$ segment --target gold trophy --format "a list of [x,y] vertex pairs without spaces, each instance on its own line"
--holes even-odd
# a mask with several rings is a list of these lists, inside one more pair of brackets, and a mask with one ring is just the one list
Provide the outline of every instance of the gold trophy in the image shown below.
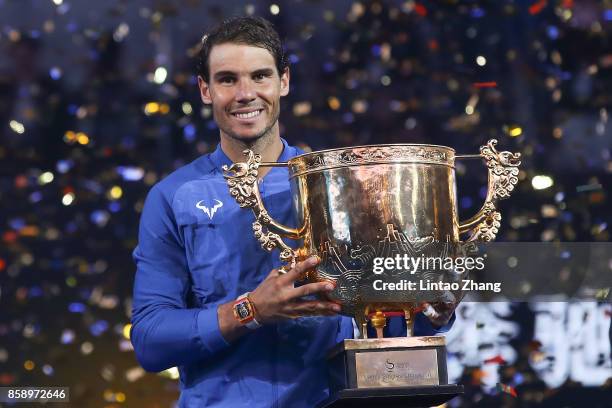
[[[245,150],[246,161],[223,167],[231,194],[242,208],[251,208],[255,216],[253,231],[263,248],[269,251],[279,249],[284,271],[311,255],[319,256],[321,263],[305,275],[307,282],[334,281],[337,287],[327,298],[340,304],[344,315],[355,317],[361,338],[345,340],[329,353],[331,396],[325,407],[386,405],[423,406],[440,404],[462,392],[463,386],[448,384],[445,338],[441,336],[413,337],[414,318],[421,300],[418,291],[384,292],[372,298],[373,259],[407,255],[413,257],[427,253],[439,256],[457,253],[452,249],[466,242],[493,240],[500,226],[501,215],[496,208],[496,202],[509,196],[518,180],[520,154],[496,150],[497,141],[493,139],[481,147],[479,155],[456,156],[454,149],[443,146],[420,144],[375,145],[333,149],[302,154],[284,163],[262,163],[258,154]],[[463,222],[458,221],[454,159],[483,158],[488,169],[488,189],[484,204],[477,214]],[[273,220],[264,207],[257,185],[258,168],[265,166],[288,166],[294,214],[300,228],[290,228]],[[401,313],[407,324],[407,337],[382,338],[387,316]],[[302,241],[301,247],[293,249],[283,241],[283,237]],[[367,339],[367,324],[376,329],[377,338]],[[460,240],[460,234],[470,234],[465,242]]]

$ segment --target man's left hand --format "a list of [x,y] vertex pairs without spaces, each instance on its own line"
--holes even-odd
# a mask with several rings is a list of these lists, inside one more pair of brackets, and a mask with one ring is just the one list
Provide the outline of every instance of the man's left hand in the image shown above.
[[434,327],[437,329],[448,324],[453,315],[455,309],[458,303],[452,302],[440,302],[428,303],[426,302],[422,304],[423,308],[423,314],[428,317]]

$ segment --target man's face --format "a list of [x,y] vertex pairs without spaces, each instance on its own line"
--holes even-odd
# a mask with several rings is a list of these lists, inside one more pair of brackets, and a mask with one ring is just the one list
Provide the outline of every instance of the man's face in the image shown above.
[[202,101],[206,104],[212,104],[213,116],[223,135],[245,142],[252,142],[269,132],[275,130],[280,110],[280,97],[288,94],[289,86],[289,74],[288,70],[279,77],[273,56],[267,49],[241,44],[226,43],[213,46],[209,58],[209,84],[199,76],[198,80]]

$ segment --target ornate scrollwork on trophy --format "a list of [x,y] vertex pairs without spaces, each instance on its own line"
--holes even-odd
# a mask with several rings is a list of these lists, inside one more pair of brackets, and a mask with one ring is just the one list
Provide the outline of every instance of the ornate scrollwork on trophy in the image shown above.
[[485,219],[479,224],[472,238],[472,241],[477,240],[485,242],[490,242],[494,240],[498,232],[501,225],[501,213],[496,210],[495,205],[491,202],[487,202],[484,206],[485,215]]
[[271,220],[267,212],[262,212],[259,217],[252,225],[254,235],[261,245],[262,248],[269,251],[279,248],[281,252],[279,257],[282,262],[287,263],[280,268],[280,272],[286,272],[295,266],[296,260],[296,253],[292,248],[285,244],[280,235],[272,232],[264,228]]
[[506,151],[498,152],[495,147],[497,144],[497,139],[492,139],[485,145],[481,147],[480,151],[486,162],[487,166],[490,170],[493,194],[495,199],[500,199],[509,197],[518,181],[518,177],[519,171],[518,167],[521,162],[519,153],[514,153]]
[[261,156],[250,150],[246,150],[242,152],[247,158],[246,162],[235,163],[230,166],[223,165],[224,175],[227,182],[231,196],[234,198],[241,208],[251,208],[256,218],[255,222],[252,225],[254,235],[263,248],[269,252],[277,248],[281,251],[280,256],[281,261],[287,263],[279,269],[281,273],[287,272],[296,264],[296,252],[284,242],[279,234],[269,230],[269,226],[276,226],[276,224],[272,219],[264,207],[259,191],[257,181],[258,169],[261,162]]
[[260,243],[262,248],[268,251],[272,251],[277,245],[278,240],[280,240],[280,236],[278,234],[274,234],[268,231],[264,231],[264,227],[259,221],[255,221],[252,225],[253,232],[255,237]]
[[518,167],[521,163],[520,158],[520,153],[514,153],[506,151],[498,152],[495,147],[497,144],[497,139],[490,139],[486,145],[480,147],[480,154],[485,160],[488,170],[488,189],[486,198],[484,203],[478,214],[459,226],[461,232],[466,232],[475,227],[469,240],[472,241],[478,240],[486,242],[494,241],[501,225],[501,215],[496,208],[496,200],[508,198],[513,190],[518,181],[518,177],[519,171]]
[[340,166],[370,164],[421,163],[441,164],[453,167],[454,163],[454,153],[452,149],[443,147],[421,145],[417,146],[405,145],[388,145],[386,146],[374,146],[344,149],[326,151],[308,158],[304,160],[300,160],[291,165],[293,175],[296,176],[309,172],[323,170]]
[[234,198],[241,208],[252,208],[258,205],[258,200],[253,187],[257,182],[257,176],[261,158],[260,154],[254,154],[251,150],[246,150],[242,153],[248,158],[246,162],[235,163],[230,166],[223,165],[224,177],[226,178],[230,193]]

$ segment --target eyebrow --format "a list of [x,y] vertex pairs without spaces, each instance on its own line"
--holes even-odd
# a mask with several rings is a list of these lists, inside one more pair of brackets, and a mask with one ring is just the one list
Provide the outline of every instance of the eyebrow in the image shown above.
[[[238,75],[233,71],[230,71],[226,70],[224,71],[220,71],[214,74],[214,79],[216,79],[217,80],[227,76],[234,77]],[[251,71],[251,75],[272,75],[274,71],[272,68],[261,68],[263,69],[258,69],[252,72]]]

